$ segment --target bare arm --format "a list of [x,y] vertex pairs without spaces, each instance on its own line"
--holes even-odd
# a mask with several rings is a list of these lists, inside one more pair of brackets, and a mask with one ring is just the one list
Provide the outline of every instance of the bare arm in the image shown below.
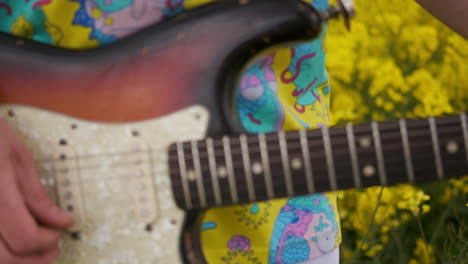
[[415,0],[419,4],[435,17],[452,29],[461,35],[466,39],[468,39],[468,0]]

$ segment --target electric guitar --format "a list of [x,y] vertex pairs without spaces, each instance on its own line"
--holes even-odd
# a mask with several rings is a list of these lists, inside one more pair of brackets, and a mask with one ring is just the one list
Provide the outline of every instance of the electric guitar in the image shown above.
[[203,261],[202,253],[197,251],[195,241],[184,239],[191,222],[189,215],[199,209],[352,188],[439,180],[462,175],[468,171],[468,132],[466,115],[413,120],[401,120],[313,130],[253,135],[244,132],[233,114],[231,100],[238,74],[254,56],[278,44],[310,40],[318,35],[325,20],[340,13],[348,19],[352,12],[349,6],[340,1],[340,7],[323,14],[299,0],[224,0],[189,11],[171,20],[148,28],[121,41],[103,48],[81,51],[63,50],[7,35],[0,35],[0,117],[16,129],[34,155],[43,185],[56,202],[75,217],[76,223],[62,239],[62,252],[57,264],[87,263],[181,263]]

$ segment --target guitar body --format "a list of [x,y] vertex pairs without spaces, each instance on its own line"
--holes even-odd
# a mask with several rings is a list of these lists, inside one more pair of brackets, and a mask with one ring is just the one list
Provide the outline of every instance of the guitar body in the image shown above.
[[168,144],[180,140],[200,139],[205,136],[208,122],[208,113],[201,107],[190,107],[176,113],[146,121],[123,124],[106,124],[80,120],[63,115],[30,107],[14,105],[0,105],[0,117],[16,128],[26,144],[33,152],[42,183],[53,199],[63,208],[73,214],[78,223],[62,239],[62,254],[56,263],[61,264],[84,263],[183,263],[183,258],[180,252],[180,244],[186,212],[177,207],[172,195],[166,155]]
[[77,223],[63,239],[63,252],[57,264],[90,263],[183,263],[180,241],[185,214],[174,202],[169,175],[167,148],[173,142],[200,139],[208,136],[242,131],[232,111],[232,96],[238,75],[253,57],[268,48],[279,44],[312,39],[319,34],[322,22],[317,12],[302,1],[288,0],[260,0],[248,1],[226,0],[195,9],[164,23],[153,26],[114,44],[102,48],[81,51],[63,50],[7,35],[0,35],[0,117],[16,129],[34,154],[43,183],[57,203],[76,217]]
[[232,113],[232,96],[238,75],[252,58],[270,47],[290,42],[312,39],[320,33],[321,25],[319,14],[307,4],[297,0],[282,0],[278,1],[256,0],[243,4],[235,0],[228,0],[214,3],[185,13],[169,21],[152,26],[116,43],[96,49],[81,51],[63,50],[6,35],[0,35],[0,103],[12,103],[32,106],[91,121],[106,122],[131,122],[151,119],[177,111],[194,104],[201,104],[213,115],[210,124],[211,133],[225,133],[233,129],[242,130],[234,119]]

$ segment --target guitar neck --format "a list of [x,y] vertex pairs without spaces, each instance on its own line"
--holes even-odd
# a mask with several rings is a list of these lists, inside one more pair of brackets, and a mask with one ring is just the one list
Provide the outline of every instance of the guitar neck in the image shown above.
[[466,113],[458,115],[410,120],[404,119],[328,128],[324,127],[319,129],[252,135],[227,136],[219,138],[209,138],[203,141],[183,142],[172,145],[169,150],[169,163],[174,196],[179,206],[187,210],[252,202],[324,192],[374,186],[390,186],[403,183],[421,183],[461,176],[468,172],[468,134]]

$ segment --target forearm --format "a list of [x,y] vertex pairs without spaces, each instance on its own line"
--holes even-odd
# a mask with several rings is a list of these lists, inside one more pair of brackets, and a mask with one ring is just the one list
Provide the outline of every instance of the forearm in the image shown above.
[[414,0],[435,17],[452,29],[461,35],[466,39],[468,39],[468,0]]

